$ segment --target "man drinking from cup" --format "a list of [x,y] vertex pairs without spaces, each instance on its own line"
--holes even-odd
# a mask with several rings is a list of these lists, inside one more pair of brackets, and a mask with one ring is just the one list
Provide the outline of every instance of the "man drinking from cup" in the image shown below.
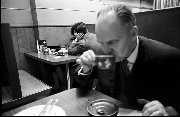
[[114,55],[116,63],[114,70],[103,69],[99,69],[97,65],[98,61],[97,56],[95,52],[91,50],[84,52],[76,62],[82,66],[73,75],[75,87],[88,88],[92,88],[94,78],[99,79],[96,89],[101,92],[117,99],[123,102],[125,106],[129,106],[133,108],[142,110],[142,115],[149,116],[160,115],[164,116],[169,115],[177,115],[180,111],[180,84],[179,80],[180,72],[180,50],[160,42],[140,36],[138,34],[138,28],[136,25],[136,19],[133,13],[127,6],[123,5],[113,5],[99,11],[97,17],[95,29],[97,40],[102,46],[103,54],[110,55]]

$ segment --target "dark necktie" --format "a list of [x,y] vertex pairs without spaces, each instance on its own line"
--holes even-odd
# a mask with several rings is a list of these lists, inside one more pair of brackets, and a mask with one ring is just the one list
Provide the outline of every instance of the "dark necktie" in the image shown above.
[[119,96],[119,99],[125,103],[126,105],[128,102],[127,97],[125,96],[127,96],[125,92],[125,91],[127,88],[128,78],[130,73],[129,69],[127,65],[128,64],[128,60],[124,59],[124,60],[120,62],[120,77],[121,81],[120,79],[121,85],[121,91],[119,92],[121,92]]
[[128,60],[126,59],[125,58],[122,62],[122,68],[124,73],[126,77],[128,77],[130,73],[129,69],[127,65],[128,64]]

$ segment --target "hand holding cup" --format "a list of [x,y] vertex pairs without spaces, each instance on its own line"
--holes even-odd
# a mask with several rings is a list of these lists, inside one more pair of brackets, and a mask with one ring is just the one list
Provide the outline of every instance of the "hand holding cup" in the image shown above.
[[96,55],[95,54],[92,50],[87,50],[89,51],[86,51],[79,57],[80,58],[75,61],[83,67],[83,73],[88,73],[90,69],[96,65],[95,63],[95,59]]
[[83,66],[83,73],[88,73],[92,67],[94,67],[96,64],[99,69],[105,69],[105,70],[109,69],[113,69],[115,65],[115,57],[111,55],[95,55],[95,53],[91,50],[89,50],[85,52],[80,56],[80,58],[75,61],[82,66]]
[[103,69],[104,70],[113,69],[115,65],[115,57],[112,55],[96,55],[96,63],[98,68],[102,70]]

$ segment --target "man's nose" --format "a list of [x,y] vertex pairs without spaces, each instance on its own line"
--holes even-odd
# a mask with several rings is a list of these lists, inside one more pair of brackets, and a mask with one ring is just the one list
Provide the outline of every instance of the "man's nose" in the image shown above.
[[102,44],[102,48],[105,54],[108,54],[112,52],[112,49],[106,44]]

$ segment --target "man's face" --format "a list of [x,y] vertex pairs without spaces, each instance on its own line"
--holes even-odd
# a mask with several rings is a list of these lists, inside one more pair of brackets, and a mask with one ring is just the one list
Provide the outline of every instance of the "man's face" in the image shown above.
[[132,46],[132,36],[131,32],[126,25],[127,24],[122,24],[122,23],[113,12],[110,12],[105,15],[98,17],[97,22],[96,20],[95,32],[96,30],[97,41],[101,43],[102,45],[103,51],[107,54],[111,54],[116,56],[116,60],[118,61],[123,59],[125,57],[129,56]]
[[78,34],[74,29],[74,36],[77,37],[78,35]]
[[82,32],[78,33],[75,31],[74,30],[74,34],[78,41],[82,39],[83,39],[84,34]]

